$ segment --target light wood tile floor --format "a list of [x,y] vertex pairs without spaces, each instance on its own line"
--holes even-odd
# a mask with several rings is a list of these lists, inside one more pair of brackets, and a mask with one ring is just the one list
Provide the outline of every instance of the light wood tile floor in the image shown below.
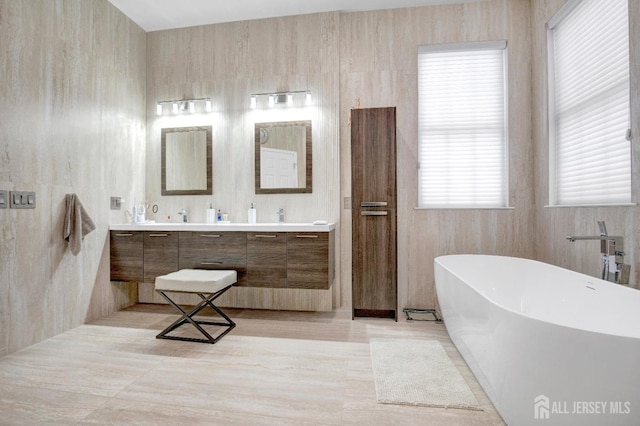
[[[63,425],[110,424],[161,425],[168,424],[229,425],[500,425],[504,423],[450,340],[443,325],[430,322],[413,322],[371,319],[351,320],[350,312],[310,313],[226,309],[238,326],[215,345],[154,339],[157,333],[176,318],[169,306],[159,305],[139,305],[64,333],[0,359],[0,425],[57,424]],[[483,411],[377,404],[368,342],[371,337],[401,337],[439,340],[481,404]]]

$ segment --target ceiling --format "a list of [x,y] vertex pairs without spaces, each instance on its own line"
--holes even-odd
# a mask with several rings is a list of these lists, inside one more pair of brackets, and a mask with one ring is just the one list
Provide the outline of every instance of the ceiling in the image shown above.
[[482,0],[267,0],[229,0],[225,1],[215,0],[108,0],[116,7],[147,32],[168,29],[235,21],[336,11],[349,12],[398,8],[443,4],[463,3]]

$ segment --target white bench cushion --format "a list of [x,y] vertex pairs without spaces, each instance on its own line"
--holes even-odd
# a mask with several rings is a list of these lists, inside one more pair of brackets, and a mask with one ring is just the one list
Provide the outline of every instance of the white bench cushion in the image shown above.
[[237,272],[233,270],[211,270],[189,269],[184,269],[162,276],[156,277],[155,284],[155,290],[177,292],[200,293],[214,293],[227,287],[233,284],[237,281]]

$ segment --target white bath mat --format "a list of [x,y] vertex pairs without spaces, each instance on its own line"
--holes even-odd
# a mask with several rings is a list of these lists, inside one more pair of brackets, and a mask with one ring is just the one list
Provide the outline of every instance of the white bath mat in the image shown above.
[[384,339],[370,339],[370,348],[375,384],[377,399],[377,403],[427,406],[481,410],[477,400],[455,366],[446,353],[439,341],[431,340]]

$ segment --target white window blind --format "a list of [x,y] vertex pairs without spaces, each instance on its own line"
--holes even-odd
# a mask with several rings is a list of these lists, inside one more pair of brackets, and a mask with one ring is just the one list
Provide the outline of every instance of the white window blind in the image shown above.
[[631,203],[631,157],[630,144],[625,138],[629,122],[629,45],[628,0],[575,0],[569,2],[548,24],[549,85],[550,205],[594,205]]
[[506,41],[468,44],[460,45],[420,46],[418,55],[419,127],[419,208],[494,208],[507,207],[508,201],[507,131],[506,118]]

